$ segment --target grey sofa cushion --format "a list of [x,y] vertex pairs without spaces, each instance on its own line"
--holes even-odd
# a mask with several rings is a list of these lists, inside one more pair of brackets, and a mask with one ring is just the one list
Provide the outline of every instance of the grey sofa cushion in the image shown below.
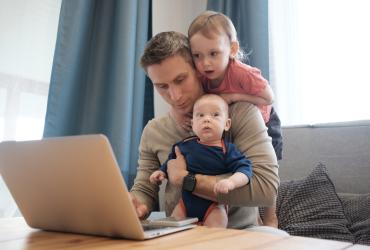
[[342,202],[342,203],[345,214],[349,222],[349,229],[355,237],[355,243],[359,244],[363,244],[370,245],[370,194],[342,194],[337,194]]
[[279,228],[284,230],[293,235],[354,242],[354,237],[347,227],[350,224],[345,215],[340,201],[336,193],[335,188],[327,173],[326,167],[320,163],[304,180],[282,182],[279,189],[277,205],[277,214],[279,221]]

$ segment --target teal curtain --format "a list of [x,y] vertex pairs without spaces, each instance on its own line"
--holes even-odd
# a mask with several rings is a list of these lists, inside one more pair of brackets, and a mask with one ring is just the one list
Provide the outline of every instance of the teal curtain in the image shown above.
[[138,153],[138,147],[142,130],[148,119],[153,118],[153,88],[139,65],[139,59],[146,42],[151,36],[151,1],[145,0],[63,0],[61,8],[50,86],[45,122],[44,137],[99,133],[105,134],[111,142],[123,175],[128,185],[132,185],[136,172]]
[[236,28],[241,47],[246,52],[251,52],[246,63],[258,68],[262,71],[263,76],[267,79],[269,79],[269,54],[268,31],[268,0],[208,0],[207,5],[207,9],[223,13],[231,18]]

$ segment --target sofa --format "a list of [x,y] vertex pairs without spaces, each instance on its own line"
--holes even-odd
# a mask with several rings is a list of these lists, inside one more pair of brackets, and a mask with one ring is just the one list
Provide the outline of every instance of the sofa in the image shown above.
[[293,235],[346,241],[358,244],[370,245],[370,120],[353,122],[333,123],[302,126],[283,127],[284,146],[283,151],[283,160],[279,161],[279,173],[281,181],[277,201],[277,214],[280,228]]

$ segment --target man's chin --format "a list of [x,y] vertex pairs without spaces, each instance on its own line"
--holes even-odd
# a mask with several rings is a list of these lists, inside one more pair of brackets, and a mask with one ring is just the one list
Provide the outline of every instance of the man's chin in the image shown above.
[[187,107],[185,108],[178,108],[174,107],[173,110],[177,113],[181,115],[188,116],[192,113],[192,108]]

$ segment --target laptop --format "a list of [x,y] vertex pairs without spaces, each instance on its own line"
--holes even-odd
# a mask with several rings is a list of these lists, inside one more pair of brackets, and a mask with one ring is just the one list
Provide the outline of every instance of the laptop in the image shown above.
[[81,135],[79,136],[55,137],[32,141],[9,141],[0,143],[0,173],[6,184],[27,224],[31,227],[45,230],[132,239],[140,240],[147,239],[196,227],[192,224],[178,227],[151,227],[146,231],[137,216],[124,180],[122,176],[109,141],[104,135]]

